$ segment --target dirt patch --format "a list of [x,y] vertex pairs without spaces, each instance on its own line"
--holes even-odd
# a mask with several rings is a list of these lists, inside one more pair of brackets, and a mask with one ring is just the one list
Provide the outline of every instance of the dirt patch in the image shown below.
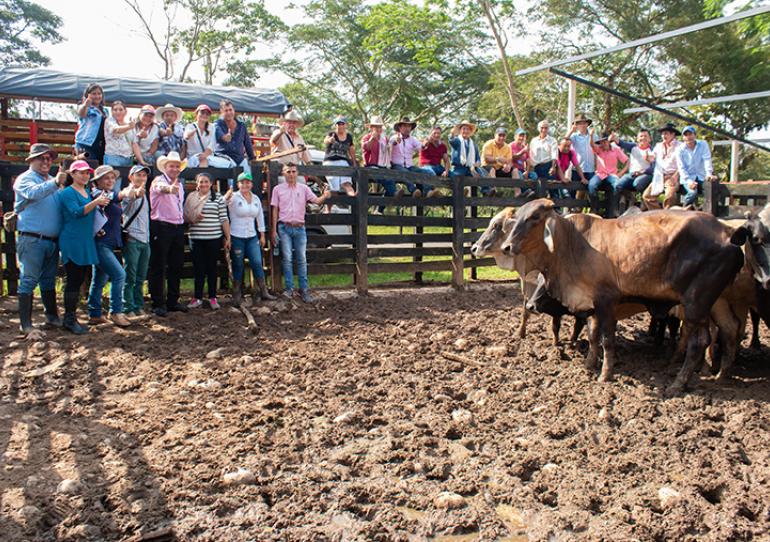
[[[17,344],[9,307],[0,313],[0,357],[0,531],[7,540],[359,541],[493,540],[766,540],[770,533],[770,349],[742,349],[733,382],[720,386],[710,378],[694,381],[688,394],[667,400],[662,393],[678,370],[646,334],[646,316],[623,322],[619,328],[617,379],[601,385],[581,365],[586,344],[558,349],[550,345],[550,320],[535,317],[523,342],[512,338],[521,311],[515,286],[477,286],[460,294],[444,288],[384,291],[363,299],[345,295],[326,295],[314,309],[278,303],[254,312],[261,331],[255,338],[245,330],[245,317],[228,309],[172,316],[124,329],[108,327],[79,338],[49,331],[41,342]],[[561,331],[566,341],[571,324]],[[761,339],[770,346],[766,328]]]

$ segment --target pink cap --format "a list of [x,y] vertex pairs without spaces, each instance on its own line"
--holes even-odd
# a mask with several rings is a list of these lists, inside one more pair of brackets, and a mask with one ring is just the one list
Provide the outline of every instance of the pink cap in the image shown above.
[[75,160],[70,166],[68,172],[81,171],[87,171],[91,173],[94,171],[88,163],[84,160]]
[[208,105],[204,104],[200,104],[196,109],[196,113],[203,110],[207,111],[211,113],[212,111],[210,107]]
[[151,105],[143,105],[141,109],[141,114],[150,113],[155,114],[155,108]]

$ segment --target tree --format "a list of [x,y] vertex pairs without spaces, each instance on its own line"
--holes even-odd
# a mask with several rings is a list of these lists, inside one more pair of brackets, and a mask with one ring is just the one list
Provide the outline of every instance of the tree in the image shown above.
[[240,86],[252,86],[259,76],[259,68],[266,65],[265,60],[250,59],[260,45],[271,41],[267,37],[285,28],[281,20],[268,12],[262,0],[163,0],[161,5],[163,18],[162,25],[153,25],[152,14],[147,12],[137,0],[123,0],[140,21],[142,34],[151,42],[164,67],[164,79],[188,82],[193,80],[191,72],[194,67],[200,67],[203,72],[203,83],[212,85],[219,74],[226,74],[225,84],[236,84]]
[[62,21],[59,16],[35,3],[24,0],[0,0],[0,59],[0,63],[4,65],[17,65],[27,67],[49,64],[49,59],[38,50],[38,44],[44,42],[53,44],[61,42],[63,39],[59,32]]

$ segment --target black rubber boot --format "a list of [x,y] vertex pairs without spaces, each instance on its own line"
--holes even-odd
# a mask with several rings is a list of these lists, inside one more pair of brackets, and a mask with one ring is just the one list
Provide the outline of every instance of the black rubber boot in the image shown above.
[[79,335],[87,333],[87,328],[81,325],[76,318],[76,311],[79,299],[79,292],[64,292],[64,302],[65,312],[63,322],[63,327],[73,333]]
[[241,305],[242,301],[242,281],[235,281],[234,279],[232,286],[232,299],[233,303],[236,307]]
[[33,298],[32,294],[20,294],[18,296],[18,305],[20,324],[20,329],[25,335],[33,331],[32,318],[32,308]]
[[590,212],[593,214],[600,215],[600,204],[598,195],[589,195],[590,208]]
[[272,301],[277,299],[275,296],[271,295],[268,289],[264,278],[257,278],[257,284],[260,294],[262,300]]
[[45,309],[46,323],[49,326],[58,327],[62,327],[62,321],[58,313],[56,291],[54,290],[41,292],[41,298]]

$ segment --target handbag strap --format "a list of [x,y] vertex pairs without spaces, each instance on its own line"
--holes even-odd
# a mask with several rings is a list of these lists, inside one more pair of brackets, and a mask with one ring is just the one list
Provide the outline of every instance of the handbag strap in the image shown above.
[[142,209],[144,204],[145,198],[143,195],[139,206],[137,209],[125,224],[123,224],[122,229],[125,232],[136,218]]

